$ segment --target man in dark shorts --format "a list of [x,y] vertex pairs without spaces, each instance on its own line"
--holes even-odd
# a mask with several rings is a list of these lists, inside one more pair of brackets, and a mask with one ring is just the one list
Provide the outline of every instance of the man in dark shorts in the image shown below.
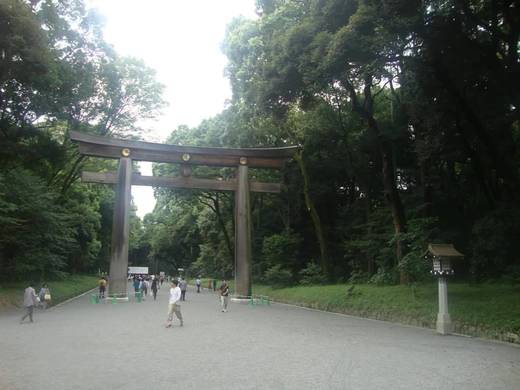
[[105,298],[105,294],[107,282],[105,278],[106,277],[102,277],[98,282],[99,288],[99,298]]

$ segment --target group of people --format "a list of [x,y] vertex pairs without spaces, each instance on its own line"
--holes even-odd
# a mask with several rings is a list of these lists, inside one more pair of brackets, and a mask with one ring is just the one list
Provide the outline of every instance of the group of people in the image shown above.
[[143,297],[147,297],[149,290],[152,294],[155,301],[157,297],[157,292],[160,288],[163,282],[164,278],[163,276],[159,277],[158,275],[147,276],[141,275],[143,276],[134,275],[133,280],[133,285],[136,296],[141,293]]
[[43,283],[38,294],[37,295],[32,283],[31,282],[24,292],[24,297],[23,304],[26,310],[25,315],[21,318],[20,323],[22,323],[28,316],[31,323],[33,321],[33,317],[34,307],[39,305],[44,311],[51,302],[51,295],[50,290],[47,284]]
[[[177,279],[172,279],[171,286],[169,293],[169,306],[166,327],[172,327],[174,313],[180,322],[180,326],[184,325],[181,309],[180,302],[186,300],[187,282],[184,278],[180,277]],[[28,316],[31,323],[33,320],[33,308],[39,304],[45,309],[51,300],[50,290],[47,284],[43,283],[39,293],[37,294],[31,283],[24,291],[24,305],[26,312],[20,322],[22,323]],[[164,277],[156,275],[149,276],[139,275],[133,276],[133,286],[136,294],[141,293],[146,297],[149,290],[152,292],[154,300],[156,300],[157,292],[164,281]],[[221,308],[222,312],[227,312],[229,300],[229,286],[226,280],[223,280],[219,290]],[[105,297],[106,289],[108,282],[104,276],[98,280],[99,294],[100,299]],[[201,281],[200,276],[196,279],[197,294],[201,292]],[[214,279],[212,284],[214,291],[216,288],[216,282]]]

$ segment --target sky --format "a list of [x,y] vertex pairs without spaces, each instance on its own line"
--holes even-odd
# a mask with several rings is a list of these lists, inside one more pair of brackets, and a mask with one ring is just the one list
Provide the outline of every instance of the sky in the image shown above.
[[[233,18],[241,15],[250,18],[255,18],[254,0],[87,0],[87,5],[98,10],[105,20],[104,34],[105,40],[111,44],[120,55],[137,57],[141,59],[150,67],[156,70],[156,79],[166,86],[163,97],[170,105],[163,110],[163,116],[153,123],[145,123],[152,131],[144,137],[147,142],[163,142],[178,125],[196,126],[204,119],[214,116],[224,109],[226,100],[231,98],[230,84],[223,74],[227,60],[220,48],[224,37],[226,26]],[[132,186],[132,194],[138,216],[142,217],[153,210],[155,203],[152,187]],[[151,163],[141,163],[141,171],[143,175],[151,175]]]

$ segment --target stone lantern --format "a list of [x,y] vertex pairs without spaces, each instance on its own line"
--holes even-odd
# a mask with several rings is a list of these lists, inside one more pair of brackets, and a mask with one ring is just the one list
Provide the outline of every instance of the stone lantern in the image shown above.
[[437,332],[444,335],[450,333],[452,329],[452,325],[450,316],[448,310],[447,277],[453,275],[454,271],[452,267],[452,260],[463,258],[463,254],[457,251],[452,244],[429,244],[425,258],[430,259],[433,263],[433,268],[431,272],[433,275],[438,277],[438,287],[439,309],[436,326]]

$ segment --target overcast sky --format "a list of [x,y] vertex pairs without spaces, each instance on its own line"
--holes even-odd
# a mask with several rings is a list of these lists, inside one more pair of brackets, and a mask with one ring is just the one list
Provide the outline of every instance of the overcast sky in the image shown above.
[[[119,54],[133,56],[144,60],[146,64],[157,71],[157,79],[166,86],[164,98],[170,105],[159,120],[147,126],[153,130],[145,140],[153,142],[163,142],[173,129],[182,124],[196,126],[204,119],[221,112],[227,99],[231,97],[229,82],[223,75],[226,59],[220,49],[224,36],[226,26],[234,17],[242,15],[254,19],[254,0],[88,0],[87,5],[98,9],[105,19],[105,40],[114,46]],[[152,211],[155,203],[152,187],[133,186],[132,193],[140,218]],[[151,164],[141,164],[142,174],[151,174]]]

